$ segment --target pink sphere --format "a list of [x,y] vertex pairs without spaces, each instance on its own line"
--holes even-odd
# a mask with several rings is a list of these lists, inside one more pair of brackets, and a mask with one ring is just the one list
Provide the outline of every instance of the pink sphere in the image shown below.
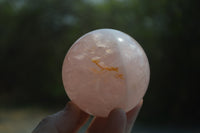
[[140,45],[132,38],[128,35],[122,32],[116,30],[110,29],[100,29],[88,33],[84,35],[75,42],[70,49],[67,54],[64,60],[62,72],[62,75],[64,87],[69,98],[82,110],[92,115],[101,117],[105,117],[115,108],[122,108],[127,112],[136,106],[140,101],[143,97],[147,89],[149,81],[150,73],[149,65],[148,60],[144,51]]

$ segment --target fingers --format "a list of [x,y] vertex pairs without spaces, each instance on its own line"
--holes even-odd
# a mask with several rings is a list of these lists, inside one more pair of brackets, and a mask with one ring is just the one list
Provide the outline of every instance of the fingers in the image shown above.
[[33,131],[32,133],[58,133],[53,121],[52,122],[52,118],[50,117],[51,116],[47,117],[41,121],[38,125]]
[[87,133],[124,133],[126,126],[126,116],[125,112],[121,109],[116,109],[112,111],[111,112],[107,118],[95,118],[92,122],[90,126],[87,131]]
[[103,118],[97,117],[93,120],[87,131],[87,133],[130,133],[141,107],[142,107],[143,101],[142,99],[141,102],[133,109],[126,114],[125,113],[122,109],[116,109],[112,111],[111,112],[107,118]]
[[69,102],[64,110],[57,115],[56,113],[55,117],[56,115],[55,123],[56,127],[59,132],[60,133],[72,133],[76,131],[86,122],[89,117],[89,115],[80,110],[78,107],[71,102]]
[[143,100],[141,100],[139,104],[137,106],[127,113],[127,122],[126,129],[126,133],[131,133],[132,128],[136,119],[141,108],[143,103]]
[[[40,122],[40,123],[35,129],[32,133],[74,133],[88,120],[89,116],[89,115],[80,110],[78,107],[71,102],[69,102],[64,110],[61,111],[53,115],[49,116]],[[93,120],[90,126],[87,131],[89,133],[130,133],[133,125],[136,119],[140,109],[142,107],[143,101],[141,101],[137,106],[126,114],[122,109],[115,109],[111,112],[107,118],[100,118],[98,117]]]
[[87,133],[102,133],[106,126],[107,120],[107,118],[95,117],[97,118],[94,118],[89,127],[87,130]]
[[35,133],[69,133],[73,133],[77,131],[87,120],[89,117],[89,115],[80,110],[78,107],[71,102],[68,102],[68,103],[65,109],[44,119],[45,120],[41,121],[37,128],[32,132]]
[[127,118],[126,117],[126,113],[121,109],[116,109],[112,111],[109,116],[108,119],[107,128],[106,126],[107,130],[107,133],[124,133],[125,131]]

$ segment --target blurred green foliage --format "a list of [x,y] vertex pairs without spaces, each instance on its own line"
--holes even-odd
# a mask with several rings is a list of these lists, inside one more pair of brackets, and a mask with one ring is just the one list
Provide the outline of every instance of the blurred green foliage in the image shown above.
[[63,60],[70,46],[82,35],[92,30],[102,28],[111,28],[120,30],[132,36],[142,45],[148,56],[151,68],[151,79],[148,91],[144,99],[144,106],[141,115],[141,120],[152,122],[160,122],[167,123],[180,122],[189,124],[199,122],[200,118],[200,111],[199,104],[200,100],[199,93],[199,70],[200,66],[199,45],[200,30],[199,26],[200,22],[200,15],[198,11],[200,3],[196,0],[175,0],[171,1],[167,0],[152,1],[148,0],[98,0],[94,1],[90,0],[0,0],[0,72],[1,76],[0,81],[0,105],[29,105],[31,104],[51,106],[64,105],[67,99],[62,83],[61,74]]

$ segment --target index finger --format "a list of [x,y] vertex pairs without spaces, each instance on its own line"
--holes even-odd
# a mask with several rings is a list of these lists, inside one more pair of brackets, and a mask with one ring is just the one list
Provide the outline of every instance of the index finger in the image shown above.
[[58,112],[43,119],[39,124],[34,130],[33,133],[73,133],[77,131],[87,120],[89,117],[89,115],[79,109],[76,105],[71,102],[68,102],[66,108]]

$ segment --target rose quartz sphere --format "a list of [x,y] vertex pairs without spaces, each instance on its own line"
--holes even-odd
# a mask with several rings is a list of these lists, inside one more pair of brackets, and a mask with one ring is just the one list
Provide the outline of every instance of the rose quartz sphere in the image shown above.
[[140,101],[143,97],[147,89],[149,81],[150,73],[148,60],[141,46],[132,38],[128,35],[122,32],[116,30],[110,29],[100,29],[88,33],[83,36],[76,41],[72,46],[65,57],[62,72],[63,84],[68,96],[71,100],[74,103],[82,110],[92,115],[100,117],[105,117],[115,108],[121,108],[127,112],[134,108]]

